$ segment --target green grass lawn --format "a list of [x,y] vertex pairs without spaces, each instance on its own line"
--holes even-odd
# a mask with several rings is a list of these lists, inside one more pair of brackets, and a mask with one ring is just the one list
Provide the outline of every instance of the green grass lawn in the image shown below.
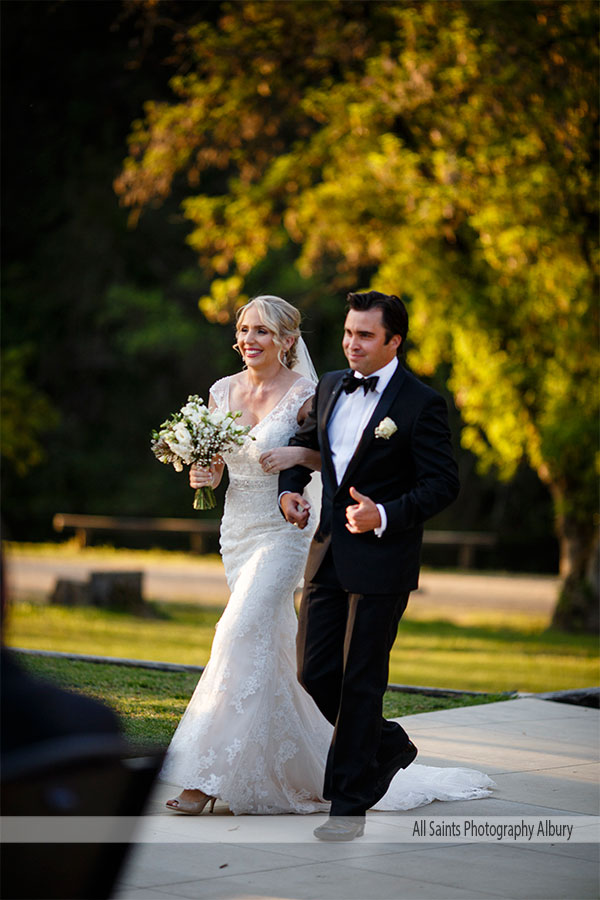
[[[198,680],[198,673],[166,672],[127,666],[102,664],[20,655],[20,662],[34,674],[48,678],[66,688],[79,691],[103,701],[116,711],[121,718],[126,735],[135,743],[167,745],[185,709]],[[384,701],[384,714],[389,718],[434,710],[496,701],[507,697],[491,695],[475,697],[464,696],[447,698],[387,691]]]
[[[474,611],[468,621],[457,624],[445,621],[403,619],[391,657],[390,682],[404,684],[489,692],[520,691],[538,692],[592,686],[599,682],[597,642],[594,636],[566,634],[547,629],[536,619],[498,617],[481,620]],[[201,665],[206,663],[220,610],[175,603],[156,604],[161,618],[147,619],[89,608],[68,608],[23,602],[11,607],[8,614],[6,642],[18,647]]]

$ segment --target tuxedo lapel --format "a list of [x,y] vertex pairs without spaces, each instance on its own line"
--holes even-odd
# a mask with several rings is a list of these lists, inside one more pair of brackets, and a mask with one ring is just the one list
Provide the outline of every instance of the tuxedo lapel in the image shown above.
[[381,420],[386,417],[405,379],[405,369],[399,364],[390,381],[385,389],[366,426],[354,453],[347,467],[339,487],[346,483],[353,475],[371,442],[374,438],[374,430]]
[[322,411],[319,420],[319,427],[323,437],[323,444],[325,461],[329,469],[333,485],[337,485],[337,478],[333,461],[327,426],[338,398],[342,390],[343,384],[343,378],[346,373],[341,372],[339,379],[326,399],[323,405]]

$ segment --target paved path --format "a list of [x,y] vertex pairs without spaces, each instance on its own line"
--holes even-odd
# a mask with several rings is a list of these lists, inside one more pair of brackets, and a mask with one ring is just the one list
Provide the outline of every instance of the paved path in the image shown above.
[[174,561],[167,558],[148,561],[147,557],[125,554],[112,557],[95,559],[84,554],[81,558],[61,558],[58,554],[55,558],[34,555],[13,555],[7,554],[7,565],[10,588],[14,596],[18,598],[29,595],[47,596],[52,590],[58,577],[86,581],[91,571],[142,571],[144,575],[144,593],[150,599],[197,602],[203,604],[225,604],[229,596],[222,564],[218,561],[190,558],[189,563],[178,559]]
[[[52,590],[57,578],[86,579],[91,571],[116,570],[144,571],[144,592],[149,599],[194,602],[204,605],[225,605],[229,595],[221,562],[190,558],[189,562],[168,559],[152,561],[134,555],[94,560],[88,557],[66,559],[41,556],[8,554],[7,562],[10,594],[18,599],[27,596],[47,596]],[[453,613],[459,608],[465,610],[485,608],[512,613],[522,611],[547,617],[555,605],[559,578],[551,576],[522,576],[435,572],[422,572],[420,590],[412,596],[411,613]]]
[[[234,817],[219,803],[213,816],[188,817],[165,811],[164,800],[173,794],[173,788],[159,784],[138,831],[138,838],[113,900],[173,900],[178,897],[212,900],[254,900],[260,898],[287,900],[478,900],[491,897],[506,900],[583,900],[599,896],[598,840],[600,835],[597,816],[599,811],[598,765],[598,711],[530,698],[410,716],[401,720],[420,749],[420,763],[474,767],[488,772],[498,785],[489,799],[434,804],[404,813],[368,813],[365,836],[349,844],[325,844],[314,839],[311,832],[324,816]],[[482,828],[524,822],[535,827],[535,840],[489,839],[477,843],[465,835],[473,816]],[[566,822],[574,826],[569,840],[548,837],[547,821],[556,829]],[[426,838],[415,835],[415,823],[425,822]],[[432,828],[445,828],[439,840],[431,840]],[[460,832],[449,840],[451,824]]]

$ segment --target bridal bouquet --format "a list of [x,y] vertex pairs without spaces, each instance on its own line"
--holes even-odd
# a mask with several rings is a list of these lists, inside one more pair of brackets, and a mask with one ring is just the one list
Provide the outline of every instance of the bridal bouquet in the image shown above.
[[[176,471],[181,472],[184,465],[199,464],[203,467],[210,467],[215,456],[230,446],[243,444],[250,430],[250,426],[235,425],[235,420],[241,416],[242,412],[224,412],[217,410],[210,411],[198,395],[190,395],[185,405],[162,424],[159,429],[152,432],[151,449],[158,460],[166,464],[172,464]],[[196,490],[193,507],[198,510],[213,509],[216,503],[213,487],[207,486]]]

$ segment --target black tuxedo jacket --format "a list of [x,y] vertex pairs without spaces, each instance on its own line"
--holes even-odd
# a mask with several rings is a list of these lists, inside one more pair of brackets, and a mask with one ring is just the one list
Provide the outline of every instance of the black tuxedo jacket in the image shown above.
[[[452,450],[445,402],[441,396],[421,382],[399,364],[364,431],[340,485],[336,478],[326,426],[342,388],[342,377],[348,370],[327,373],[318,383],[311,412],[289,444],[321,450],[323,496],[320,521],[310,549],[305,578],[312,581],[330,545],[338,578],[344,589],[352,593],[389,594],[417,589],[424,521],[439,512],[455,499],[459,490],[457,469]],[[351,486],[385,507],[388,527],[379,539],[373,531],[354,535],[346,529],[346,506],[355,503],[348,492]],[[280,472],[279,491],[302,492],[310,477],[310,470],[297,466]],[[398,426],[396,432],[387,439],[375,436],[375,428],[387,416]]]

